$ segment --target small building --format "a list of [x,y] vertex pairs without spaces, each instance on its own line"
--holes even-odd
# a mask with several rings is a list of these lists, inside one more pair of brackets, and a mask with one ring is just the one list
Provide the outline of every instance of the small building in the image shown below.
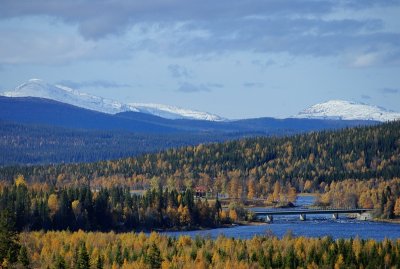
[[198,186],[194,188],[195,192],[195,197],[199,198],[203,198],[207,196],[207,194],[209,191],[209,189],[205,186]]

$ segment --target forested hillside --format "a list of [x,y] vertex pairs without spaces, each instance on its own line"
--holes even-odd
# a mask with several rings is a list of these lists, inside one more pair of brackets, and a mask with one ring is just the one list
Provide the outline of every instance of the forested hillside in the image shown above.
[[19,164],[35,164],[92,162],[96,161],[123,158],[134,156],[145,153],[156,152],[167,148],[194,145],[201,143],[223,141],[241,137],[241,134],[216,134],[204,133],[178,134],[133,133],[126,131],[71,129],[53,126],[19,124],[8,122],[0,121],[0,166]]
[[[248,186],[252,184],[260,185],[256,190],[262,193],[270,191],[276,181],[283,186],[290,184],[300,191],[311,191],[319,189],[321,183],[327,184],[334,180],[379,178],[388,179],[400,176],[400,122],[393,122],[370,127],[351,128],[339,131],[326,131],[281,138],[252,138],[222,143],[184,147],[179,149],[170,149],[159,153],[143,155],[135,158],[122,159],[114,161],[106,161],[84,164],[65,164],[46,166],[22,166],[4,167],[0,169],[0,178],[9,181],[13,180],[17,174],[21,174],[30,182],[34,181],[64,184],[74,183],[82,179],[106,183],[114,180],[139,189],[147,187],[155,176],[162,182],[178,189],[182,186],[202,184],[211,187],[216,191],[229,193],[233,196],[242,195],[231,191],[249,190]],[[233,185],[239,185],[240,188],[229,188]]]
[[[170,189],[183,190],[203,184],[214,193],[223,193],[232,198],[247,198],[262,197],[272,201],[287,200],[291,192],[328,192],[336,187],[336,182],[346,180],[361,180],[365,186],[370,179],[369,186],[376,190],[374,199],[370,199],[373,208],[384,202],[378,215],[385,215],[383,211],[388,207],[389,213],[385,216],[393,216],[395,203],[400,193],[397,182],[400,175],[400,122],[392,122],[370,127],[351,128],[339,131],[326,131],[281,138],[252,138],[222,143],[184,147],[180,149],[170,149],[159,153],[142,155],[140,157],[84,164],[64,164],[52,166],[23,166],[5,167],[0,169],[0,179],[12,182],[18,174],[23,175],[28,183],[44,183],[50,186],[62,187],[66,185],[87,184],[88,179],[92,187],[110,187],[116,185],[128,186],[133,189],[147,189],[162,184]],[[349,196],[355,196],[354,200],[342,197],[342,205],[351,206],[361,205],[360,192],[355,190]],[[332,204],[333,200],[325,197],[324,201]],[[366,189],[361,186],[358,190]]]

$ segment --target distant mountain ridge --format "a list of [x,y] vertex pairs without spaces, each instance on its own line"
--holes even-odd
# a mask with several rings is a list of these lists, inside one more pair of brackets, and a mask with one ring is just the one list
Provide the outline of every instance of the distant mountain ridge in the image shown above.
[[171,106],[161,104],[145,103],[128,103],[128,106],[135,109],[131,111],[134,111],[149,114],[157,116],[168,119],[190,119],[195,120],[216,121],[225,121],[222,117],[205,112],[197,111]]
[[[114,115],[119,113],[130,112],[138,112],[174,120],[178,119],[195,120],[215,122],[222,122],[228,120],[219,116],[205,112],[198,111],[160,104],[146,103],[124,103],[109,99],[84,93],[62,85],[53,85],[39,79],[32,79],[18,86],[14,90],[5,92],[1,95],[8,97],[36,97],[48,99],[95,111]],[[396,120],[400,119],[400,113],[395,112],[376,106],[342,100],[331,100],[326,102],[317,104],[305,109],[294,116],[289,118],[305,119],[346,120],[377,121],[383,122]]]
[[388,121],[399,120],[400,118],[400,113],[390,111],[380,107],[365,104],[342,100],[331,100],[326,102],[314,105],[302,111],[293,118],[323,119],[348,120],[368,120],[384,122]]
[[4,92],[3,95],[7,97],[35,97],[49,99],[83,108],[101,112],[109,114],[113,114],[129,110],[129,107],[118,102],[100,97],[80,92],[71,88],[60,85],[53,85],[39,79],[32,79],[27,82],[20,85],[11,91]]
[[336,129],[355,126],[377,124],[373,121],[328,120],[318,119],[285,119],[261,118],[231,121],[215,121],[180,119],[171,120],[149,114],[131,111],[114,114],[107,114],[48,99],[33,97],[8,97],[0,96],[0,150],[0,165],[46,163],[73,162],[104,160],[126,157],[159,150],[187,145],[195,145],[199,143],[219,142],[247,137],[262,136],[278,136],[289,135],[313,131]]
[[[48,99],[33,97],[6,97],[0,96],[0,119],[6,121],[25,124],[36,124],[68,128],[94,130],[116,130],[145,133],[175,133],[181,131],[158,122],[158,117],[141,113],[136,113],[139,115],[134,118],[128,119],[109,114],[99,112]],[[141,115],[151,116],[151,120],[146,119],[142,119]]]
[[172,120],[145,113],[129,111],[115,114],[108,114],[87,109],[48,99],[33,97],[8,97],[0,96],[0,120],[18,123],[29,124],[36,124],[78,129],[103,130],[118,130],[131,132],[150,133],[208,133],[225,133],[248,135],[286,135],[295,133],[328,129],[333,129],[361,125],[372,124],[375,122],[357,121],[325,120],[317,119],[286,119],[264,118],[248,119],[232,121],[214,121],[183,119],[178,119]]
[[157,104],[132,103],[126,104],[113,100],[84,93],[62,85],[53,85],[39,79],[30,79],[29,81],[18,86],[14,90],[4,92],[2,96],[11,97],[36,97],[49,99],[87,109],[109,114],[113,114],[130,111],[144,113],[158,116],[169,119],[189,119],[196,120],[219,121],[225,120],[223,118],[209,113],[180,108],[173,106]]

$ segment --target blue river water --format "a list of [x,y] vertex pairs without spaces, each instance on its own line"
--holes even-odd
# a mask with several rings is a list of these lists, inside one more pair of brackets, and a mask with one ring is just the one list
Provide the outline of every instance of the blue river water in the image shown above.
[[[380,222],[364,221],[349,218],[344,215],[340,215],[340,219],[334,220],[331,215],[307,215],[307,221],[300,221],[298,216],[289,216],[275,217],[273,223],[256,225],[242,226],[235,226],[228,228],[223,228],[195,231],[165,232],[163,233],[171,236],[188,235],[192,237],[198,235],[206,237],[216,238],[221,235],[228,237],[232,237],[244,239],[248,239],[258,235],[274,235],[282,238],[285,234],[290,233],[295,236],[318,237],[330,236],[335,239],[340,238],[353,238],[357,237],[365,239],[369,239],[382,240],[386,238],[393,239],[400,239],[400,224],[396,224]],[[301,196],[296,202],[296,206],[303,206],[312,204],[314,198],[310,196]]]

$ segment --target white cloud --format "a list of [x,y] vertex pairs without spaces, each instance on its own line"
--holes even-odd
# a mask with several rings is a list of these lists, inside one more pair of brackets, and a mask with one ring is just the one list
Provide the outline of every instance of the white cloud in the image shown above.
[[35,18],[26,18],[18,20],[19,25],[15,24],[12,29],[6,28],[12,23],[16,23],[16,20],[11,20],[0,26],[0,42],[1,46],[0,55],[0,64],[9,64],[13,65],[28,64],[46,64],[44,65],[64,64],[78,61],[97,60],[111,60],[126,59],[130,57],[132,51],[131,44],[124,39],[110,38],[98,42],[91,40],[87,40],[78,34],[75,27],[61,23],[57,23],[52,25],[48,25],[49,21]]
[[[351,57],[351,66],[358,67],[369,66],[387,61],[396,62],[400,61],[400,31],[386,31],[384,16],[374,16],[373,12],[367,12],[368,16],[351,16],[359,10],[372,10],[379,5],[382,9],[400,5],[394,1],[364,1],[362,6],[356,1],[269,0],[255,0],[250,4],[244,0],[227,1],[229,0],[195,2],[182,0],[170,1],[97,1],[94,9],[92,1],[62,1],[38,0],[34,2],[24,0],[18,1],[4,0],[0,10],[0,40],[2,48],[0,55],[0,64],[47,63],[62,63],[78,60],[110,60],[131,59],[136,54],[145,51],[165,56],[180,57],[193,57],[207,55],[221,55],[234,52],[244,52],[268,54],[275,54],[283,53],[294,56],[326,57],[327,56],[342,57],[350,52],[363,52]],[[375,52],[375,47],[391,47],[390,58]],[[1,26],[9,20],[14,20],[13,30]],[[338,10],[348,10],[338,16]],[[41,23],[30,24],[39,18]],[[371,49],[365,50],[366,43]],[[51,26],[55,21],[57,26]]]
[[0,55],[0,63],[5,64],[47,64],[53,64],[62,63],[79,59],[86,55],[94,49],[94,44],[85,41],[78,36],[68,36],[64,34],[45,34],[37,32],[16,32],[8,34],[0,33],[0,42],[1,46]]

